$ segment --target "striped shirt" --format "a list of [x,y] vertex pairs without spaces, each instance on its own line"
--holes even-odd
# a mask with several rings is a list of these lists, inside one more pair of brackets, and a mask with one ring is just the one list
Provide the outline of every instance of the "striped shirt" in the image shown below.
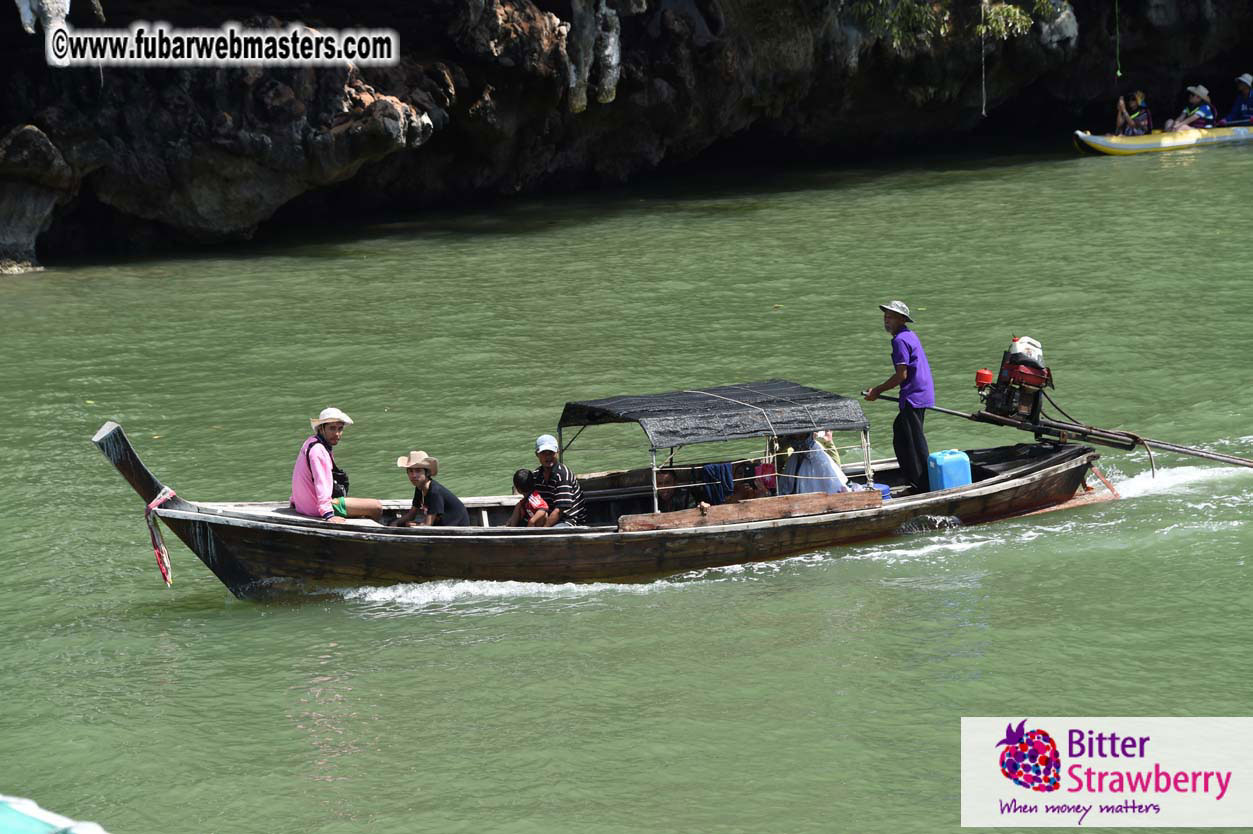
[[550,506],[561,511],[559,521],[565,521],[578,526],[586,525],[586,516],[583,493],[573,473],[561,463],[555,463],[551,471],[551,478],[546,481],[544,466],[533,471],[533,487]]

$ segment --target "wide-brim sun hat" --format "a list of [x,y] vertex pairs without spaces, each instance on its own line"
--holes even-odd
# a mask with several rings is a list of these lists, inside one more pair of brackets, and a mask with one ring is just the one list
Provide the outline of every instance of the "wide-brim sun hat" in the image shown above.
[[908,322],[913,322],[908,306],[903,302],[899,300],[893,300],[885,304],[878,305],[883,312],[890,312],[900,315]]
[[352,425],[353,421],[346,413],[339,409],[334,407],[329,407],[322,410],[319,414],[317,418],[311,418],[310,422],[312,429],[316,431],[319,426],[329,423],[337,422],[341,422],[346,425]]
[[554,436],[545,434],[538,437],[535,444],[535,452],[538,453],[544,451],[559,452],[559,444]]
[[438,474],[438,460],[428,455],[425,451],[418,450],[416,451],[411,451],[408,455],[397,458],[397,466],[404,469],[415,468],[424,468],[429,470],[431,478]]
[[1198,85],[1190,86],[1185,89],[1189,92],[1196,95],[1204,100],[1208,103],[1210,102],[1208,89],[1202,85]]
[[1236,77],[1236,81],[1252,88],[1253,88],[1253,74],[1245,73]]

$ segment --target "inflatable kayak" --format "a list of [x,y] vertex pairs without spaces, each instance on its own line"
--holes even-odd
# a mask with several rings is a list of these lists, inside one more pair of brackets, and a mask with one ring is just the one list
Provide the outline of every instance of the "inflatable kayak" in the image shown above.
[[1110,136],[1094,134],[1080,130],[1074,131],[1074,144],[1081,151],[1095,154],[1126,155],[1173,150],[1198,146],[1253,141],[1253,126],[1239,126],[1178,131],[1167,133],[1155,130],[1150,134],[1139,136]]
[[96,823],[78,822],[42,808],[33,801],[28,799],[0,795],[0,833],[9,834],[108,834]]

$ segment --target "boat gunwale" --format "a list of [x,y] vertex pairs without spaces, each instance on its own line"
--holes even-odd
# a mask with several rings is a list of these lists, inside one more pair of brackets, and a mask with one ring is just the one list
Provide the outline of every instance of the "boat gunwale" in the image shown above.
[[[1162,152],[1201,146],[1253,141],[1253,126],[1239,126],[1189,129],[1168,134],[1164,130],[1138,136],[1108,136],[1076,129],[1072,135],[1074,140],[1083,144],[1086,148],[1099,154],[1112,155],[1135,155],[1143,153]],[[1172,136],[1168,140],[1161,137]]]
[[686,537],[696,534],[720,534],[800,525],[821,524],[836,520],[856,519],[949,503],[952,499],[981,498],[1011,488],[1025,486],[1075,467],[1088,466],[1101,455],[1088,446],[1066,444],[1055,448],[1053,455],[1079,450],[1054,463],[1035,461],[968,485],[892,499],[892,503],[871,508],[662,530],[620,531],[615,524],[583,528],[461,527],[435,528],[402,528],[337,524],[310,517],[291,516],[271,518],[244,512],[233,512],[215,507],[210,503],[186,501],[184,508],[156,508],[159,517],[237,527],[292,532],[324,538],[388,542],[393,544],[410,543],[505,541],[521,537],[555,542],[621,540]]

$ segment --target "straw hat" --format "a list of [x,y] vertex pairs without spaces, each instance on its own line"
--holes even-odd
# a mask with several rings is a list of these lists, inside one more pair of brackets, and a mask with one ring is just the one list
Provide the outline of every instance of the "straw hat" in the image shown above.
[[419,451],[411,451],[408,455],[397,458],[397,466],[401,468],[424,468],[429,470],[431,478],[438,474],[438,460],[429,456],[425,451],[417,450]]
[[1245,73],[1236,77],[1236,81],[1252,88],[1253,88],[1253,74]]
[[895,313],[902,316],[908,322],[913,322],[908,306],[904,302],[897,300],[893,300],[886,304],[878,305],[881,311]]
[[352,419],[340,409],[333,407],[329,407],[322,410],[317,418],[310,419],[311,426],[314,431],[320,426],[329,423],[338,422],[342,422],[346,425],[353,425]]
[[1208,89],[1202,85],[1190,86],[1186,88],[1188,92],[1196,95],[1208,103],[1210,102]]

